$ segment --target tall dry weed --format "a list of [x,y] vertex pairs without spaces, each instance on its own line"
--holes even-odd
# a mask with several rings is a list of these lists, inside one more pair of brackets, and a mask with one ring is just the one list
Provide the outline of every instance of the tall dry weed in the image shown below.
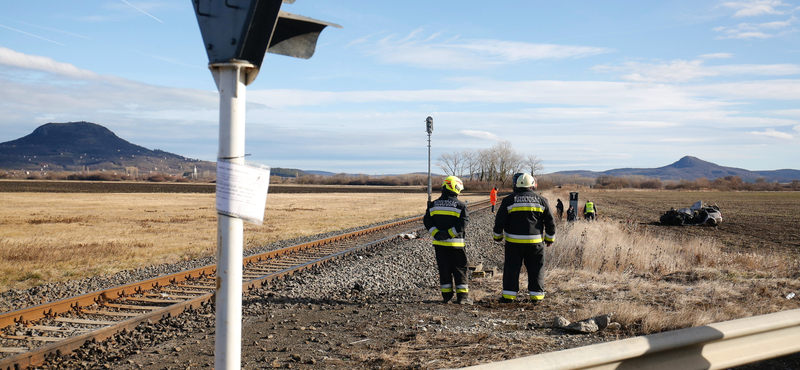
[[555,268],[575,269],[599,273],[618,273],[651,274],[655,276],[661,276],[703,268],[726,269],[743,272],[764,277],[782,277],[789,276],[796,271],[796,264],[787,263],[785,257],[772,254],[723,252],[723,248],[713,239],[670,239],[664,236],[653,235],[641,230],[629,231],[622,224],[610,221],[568,223],[559,228],[557,243],[548,250],[548,264]]
[[631,230],[627,225],[608,221],[594,221],[560,225],[556,244],[547,250],[547,281],[554,293],[549,297],[562,304],[575,305],[576,297],[590,304],[578,304],[579,308],[570,314],[570,320],[578,320],[610,312],[632,334],[647,334],[780,311],[798,306],[796,302],[785,299],[787,293],[800,292],[800,282],[795,278],[800,268],[797,261],[775,253],[749,253],[727,252],[714,240],[694,238],[670,238],[648,234],[642,230]]

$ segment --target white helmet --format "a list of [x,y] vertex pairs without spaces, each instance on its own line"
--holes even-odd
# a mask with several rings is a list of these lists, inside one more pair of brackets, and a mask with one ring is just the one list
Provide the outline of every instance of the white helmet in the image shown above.
[[514,185],[518,188],[536,188],[536,180],[533,176],[529,175],[531,174],[523,173],[516,180],[516,184]]

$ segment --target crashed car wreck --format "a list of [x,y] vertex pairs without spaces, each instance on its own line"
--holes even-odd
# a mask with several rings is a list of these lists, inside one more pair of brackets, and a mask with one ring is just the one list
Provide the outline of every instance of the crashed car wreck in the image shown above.
[[717,205],[704,205],[702,201],[698,201],[688,208],[675,209],[673,208],[663,214],[660,218],[660,224],[675,226],[688,225],[695,225],[718,226],[722,221],[722,215]]

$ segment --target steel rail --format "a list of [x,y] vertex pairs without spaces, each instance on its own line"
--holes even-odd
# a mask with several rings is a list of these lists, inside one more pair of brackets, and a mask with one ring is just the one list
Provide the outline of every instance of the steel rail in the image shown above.
[[[80,348],[85,342],[93,340],[104,340],[123,330],[131,331],[140,324],[149,320],[154,321],[179,314],[189,309],[194,309],[214,299],[216,287],[188,285],[186,289],[215,289],[211,292],[180,290],[201,295],[158,308],[107,303],[115,300],[150,301],[164,303],[164,300],[137,298],[132,298],[133,295],[143,295],[149,291],[194,280],[208,280],[214,277],[217,265],[210,265],[84,294],[0,314],[0,330],[11,325],[19,324],[28,326],[39,320],[56,318],[70,312],[81,312],[82,308],[95,305],[126,308],[145,309],[149,311],[136,316],[77,335],[61,339],[57,341],[0,359],[0,370],[22,369],[43,364],[49,354],[65,354]],[[341,241],[397,227],[422,220],[422,215],[398,221],[262,253],[242,258],[246,273],[248,266],[254,266],[267,261],[275,261],[282,257],[293,255]],[[316,266],[320,266],[333,259],[342,257],[373,245],[422,228],[418,227],[377,240],[356,246],[268,273],[258,273],[259,277],[253,278],[243,282],[243,290],[249,290],[265,285],[272,280],[296,273]],[[486,209],[487,200],[471,204],[470,208]],[[8,338],[0,332],[0,338]]]
[[533,369],[541,370],[632,369],[672,370],[677,369],[724,369],[786,355],[800,351],[800,308],[769,314],[728,321],[587,346],[463,368],[474,370],[510,370]]

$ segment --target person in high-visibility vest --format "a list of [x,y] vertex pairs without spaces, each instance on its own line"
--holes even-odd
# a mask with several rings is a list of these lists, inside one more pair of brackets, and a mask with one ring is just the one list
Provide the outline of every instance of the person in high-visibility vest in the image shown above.
[[589,200],[585,203],[584,211],[584,215],[585,219],[590,221],[595,219],[596,215],[597,209],[593,202]]
[[496,187],[492,187],[494,188],[490,191],[490,202],[492,206],[492,213],[496,212],[495,211],[495,207],[497,199],[497,195],[498,191]]
[[465,231],[469,218],[468,211],[465,203],[457,198],[464,187],[460,179],[455,176],[449,176],[444,180],[441,197],[429,203],[426,212],[423,217],[423,224],[433,238],[432,243],[438,268],[442,298],[444,303],[449,303],[455,294],[457,298],[457,303],[470,305],[474,302],[469,298],[468,279],[468,262],[465,250]]
[[495,241],[499,242],[505,239],[505,258],[503,276],[503,289],[499,303],[510,303],[515,302],[519,288],[519,278],[521,267],[525,265],[528,275],[528,292],[532,302],[537,303],[544,299],[544,275],[545,247],[553,244],[556,230],[555,222],[547,199],[534,192],[536,181],[530,174],[517,174],[514,178],[514,193],[503,199],[497,212],[493,232],[493,237]]

